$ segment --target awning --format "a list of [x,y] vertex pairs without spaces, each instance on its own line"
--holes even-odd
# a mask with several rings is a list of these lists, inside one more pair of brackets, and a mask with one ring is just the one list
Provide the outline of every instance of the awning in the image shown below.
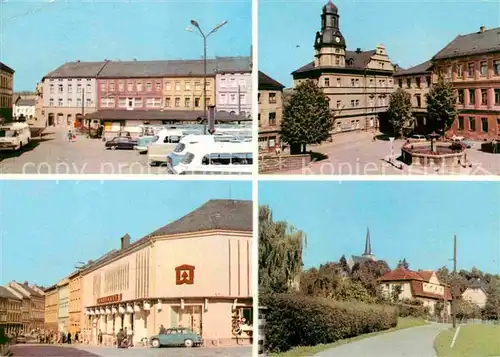
[[[114,120],[132,120],[151,121],[155,120],[176,121],[199,121],[203,116],[203,111],[183,110],[137,110],[115,109],[103,109],[85,115],[85,119]],[[250,121],[252,119],[242,114],[238,115],[223,111],[218,111],[215,116],[217,121],[233,122],[236,121]]]

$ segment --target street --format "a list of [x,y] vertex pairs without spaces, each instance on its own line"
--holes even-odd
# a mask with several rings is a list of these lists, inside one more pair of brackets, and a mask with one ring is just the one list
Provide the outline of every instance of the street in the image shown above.
[[377,336],[346,344],[315,354],[316,357],[359,357],[372,356],[395,357],[436,357],[433,345],[435,339],[440,332],[449,328],[449,325],[441,324],[430,324],[425,326],[421,326],[383,334]]
[[106,150],[102,141],[98,139],[89,139],[82,135],[78,135],[75,142],[68,142],[66,139],[67,129],[46,128],[43,138],[33,138],[31,145],[20,153],[16,153],[5,151],[0,153],[0,174],[53,174],[57,175],[74,174],[160,174],[165,172],[167,168],[157,167],[149,167],[147,155],[142,155],[133,150]]
[[[500,154],[485,153],[480,150],[481,142],[475,142],[472,148],[467,149],[467,160],[473,164],[470,168],[457,167],[441,169],[430,167],[409,166],[396,159],[394,165],[385,160],[391,155],[391,141],[381,140],[373,141],[373,133],[363,132],[359,133],[351,133],[334,136],[334,142],[308,146],[306,150],[329,156],[326,159],[312,163],[307,167],[298,170],[283,172],[279,174],[299,174],[306,175],[310,174],[333,175],[440,175],[500,175]],[[404,144],[404,140],[395,140],[394,145],[394,158],[400,157],[401,148]],[[403,169],[398,168],[401,164]]]
[[163,348],[159,349],[147,348],[140,348],[120,349],[109,347],[93,347],[84,345],[72,346],[36,345],[16,345],[11,348],[14,357],[110,357],[192,357],[207,357],[211,356],[228,357],[250,357],[252,354],[252,347],[247,347],[208,348]]

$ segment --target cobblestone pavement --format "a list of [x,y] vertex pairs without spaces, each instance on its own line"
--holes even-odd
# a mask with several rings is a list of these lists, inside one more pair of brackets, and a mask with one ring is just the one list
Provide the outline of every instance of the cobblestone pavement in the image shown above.
[[435,357],[436,355],[433,345],[435,339],[440,332],[450,328],[450,325],[438,324],[429,324],[431,325],[422,326],[379,335],[343,345],[324,351],[314,355],[316,357],[364,357],[368,356],[393,357]]
[[[386,160],[391,156],[391,142],[382,140],[373,141],[373,133],[363,132],[344,134],[334,137],[334,142],[311,147],[307,149],[329,156],[326,159],[312,163],[308,167],[298,170],[284,172],[280,174],[296,174],[307,175],[311,174],[334,175],[441,175],[500,175],[500,154],[491,154],[480,151],[481,142],[476,142],[473,147],[467,150],[467,158],[473,167],[444,168],[446,169],[432,167],[422,168],[406,165],[399,161],[395,161],[395,166]],[[394,143],[394,157],[398,157],[401,152],[401,148],[405,141],[397,139]],[[401,164],[403,169],[398,168]]]
[[106,150],[102,141],[97,139],[89,139],[82,135],[77,136],[76,142],[67,142],[66,137],[67,130],[50,128],[46,130],[47,134],[41,138],[34,138],[31,145],[20,153],[0,152],[0,174],[7,174],[136,174],[164,174],[166,170],[160,167],[150,167],[146,155],[142,155],[133,150]]
[[111,357],[205,357],[215,356],[222,357],[252,357],[252,347],[212,348],[162,348],[158,349],[148,348],[138,348],[120,349],[109,347],[94,347],[78,345],[74,347],[64,346],[40,345],[17,345],[12,347],[12,351],[15,357]]

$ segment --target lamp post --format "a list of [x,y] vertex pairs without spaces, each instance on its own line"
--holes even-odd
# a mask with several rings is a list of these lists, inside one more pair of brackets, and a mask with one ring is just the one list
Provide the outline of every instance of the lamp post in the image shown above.
[[[195,27],[203,38],[204,50],[204,78],[203,95],[204,121],[204,129],[203,131],[206,136],[207,126],[207,98],[206,94],[207,90],[207,39],[210,35],[214,33],[227,23],[227,21],[223,21],[218,25],[213,28],[209,33],[205,35],[201,28],[199,24],[196,20],[191,20],[191,25]],[[194,32],[192,28],[189,27],[185,29],[190,32]]]

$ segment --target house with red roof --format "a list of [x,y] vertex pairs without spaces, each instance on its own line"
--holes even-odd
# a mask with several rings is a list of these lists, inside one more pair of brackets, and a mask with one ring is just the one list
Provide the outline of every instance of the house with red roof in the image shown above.
[[440,282],[435,272],[430,270],[426,270],[412,271],[400,265],[398,268],[387,273],[379,279],[383,293],[386,297],[391,297],[397,286],[401,288],[399,299],[418,300],[422,301],[424,306],[428,307],[431,315],[434,314],[436,304],[443,301],[445,305],[444,313],[451,314],[451,303],[452,297],[450,287]]

